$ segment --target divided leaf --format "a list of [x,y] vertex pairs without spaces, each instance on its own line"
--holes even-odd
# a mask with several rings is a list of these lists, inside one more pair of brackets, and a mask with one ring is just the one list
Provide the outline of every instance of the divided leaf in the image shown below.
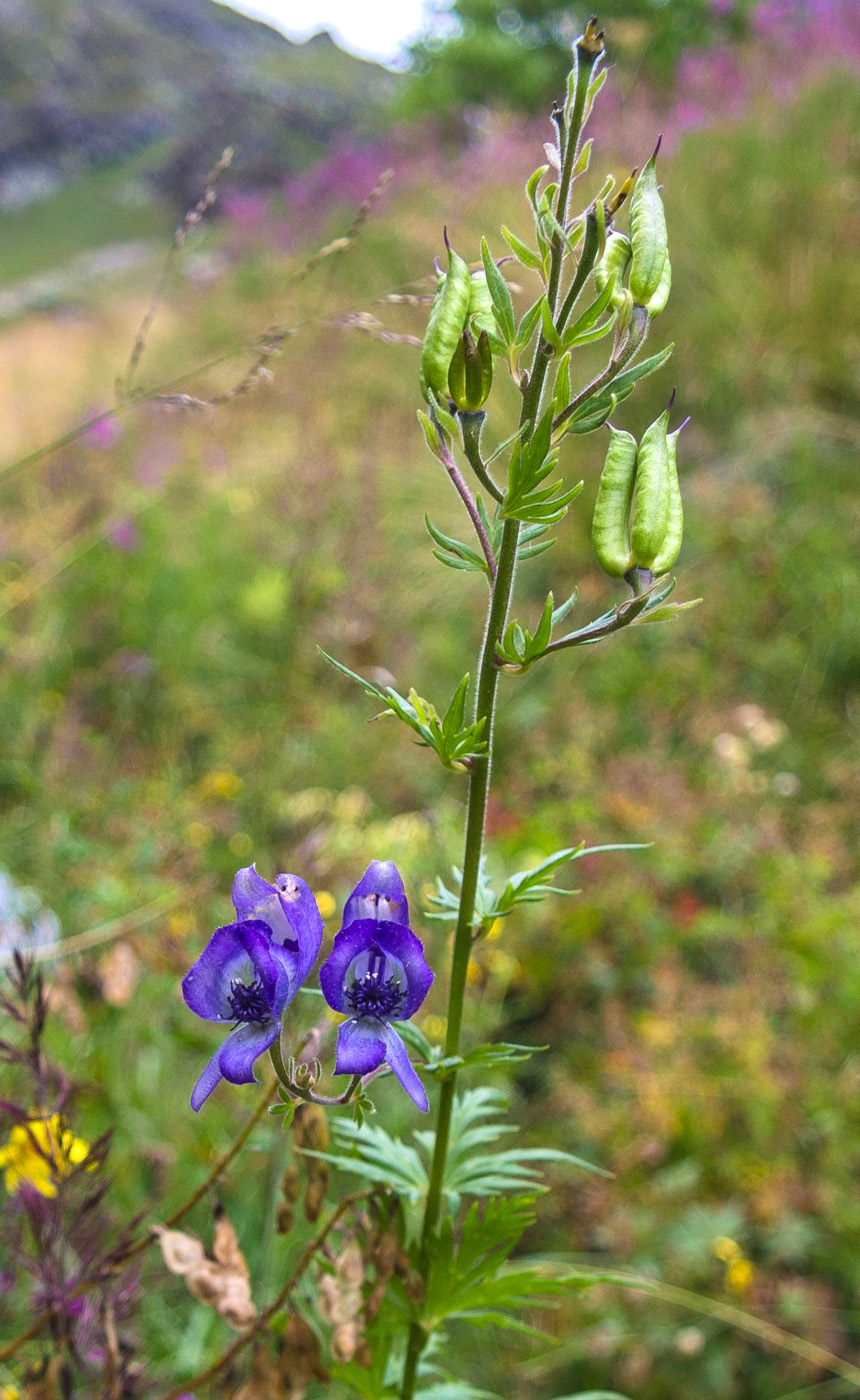
[[444,766],[454,771],[466,771],[474,759],[486,752],[486,743],[480,737],[484,728],[484,719],[464,726],[465,706],[470,678],[468,672],[462,679],[444,716],[440,717],[434,706],[412,689],[406,699],[390,686],[381,687],[354,672],[330,656],[320,647],[321,653],[337,670],[359,683],[367,693],[382,702],[386,707],[383,713],[393,713],[419,736],[419,744],[433,749]]

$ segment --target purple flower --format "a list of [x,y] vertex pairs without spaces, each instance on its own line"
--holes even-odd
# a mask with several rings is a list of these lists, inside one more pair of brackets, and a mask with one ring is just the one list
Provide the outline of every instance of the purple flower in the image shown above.
[[218,929],[183,980],[182,989],[187,1006],[203,1019],[234,1023],[234,1030],[213,1057],[196,1084],[191,1097],[191,1107],[197,1112],[222,1077],[235,1084],[254,1082],[253,1064],[279,1036],[282,1014],[303,983],[319,951],[322,934],[322,920],[309,886],[293,875],[279,875],[274,885],[262,879],[253,865],[237,872],[233,887],[233,900],[239,921]]
[[335,939],[332,952],[320,970],[320,984],[329,1006],[350,1016],[339,1028],[335,1073],[368,1074],[386,1062],[416,1105],[425,1113],[428,1109],[427,1093],[409,1059],[407,1049],[391,1022],[410,1018],[423,1002],[434,979],[424,958],[422,942],[408,928],[408,906],[402,881],[393,862],[373,862],[345,904],[343,927]]

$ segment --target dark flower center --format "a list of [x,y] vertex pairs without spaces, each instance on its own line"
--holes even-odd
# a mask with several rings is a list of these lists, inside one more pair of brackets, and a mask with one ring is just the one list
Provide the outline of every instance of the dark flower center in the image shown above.
[[228,998],[233,1018],[239,1022],[262,1022],[269,1019],[271,1011],[260,981],[256,979],[250,986],[237,981],[233,982]]
[[372,948],[367,970],[362,978],[356,978],[344,991],[344,1002],[356,1016],[386,1019],[396,1015],[405,1000],[405,993],[396,976],[386,977],[386,959],[379,949]]

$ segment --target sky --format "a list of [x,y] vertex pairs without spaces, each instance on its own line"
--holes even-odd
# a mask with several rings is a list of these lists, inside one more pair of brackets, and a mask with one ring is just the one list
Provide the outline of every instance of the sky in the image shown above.
[[407,43],[423,30],[432,14],[445,6],[437,0],[228,0],[232,7],[273,24],[293,40],[302,41],[323,29],[328,29],[340,46],[360,56],[395,66]]

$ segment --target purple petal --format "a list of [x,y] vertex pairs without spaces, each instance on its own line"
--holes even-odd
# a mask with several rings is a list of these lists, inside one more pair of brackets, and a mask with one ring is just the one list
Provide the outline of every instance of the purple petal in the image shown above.
[[272,958],[267,926],[259,921],[247,921],[218,928],[183,980],[182,990],[187,1006],[203,1019],[218,1021],[234,1019],[229,997],[233,982],[237,980],[249,982],[259,979],[270,1008],[279,1000],[279,970]]
[[386,1024],[381,1028],[385,1046],[385,1060],[411,1099],[422,1112],[427,1112],[429,1108],[428,1098],[423,1085],[409,1058],[406,1046],[399,1035],[390,1024]]
[[287,874],[278,875],[275,885],[265,881],[253,865],[240,870],[234,879],[232,893],[233,902],[240,919],[260,919],[268,926],[272,939],[291,955],[291,996],[302,985],[319,952],[322,936],[323,922],[309,885],[298,877]]
[[399,962],[404,970],[407,988],[406,1000],[398,1012],[398,1019],[408,1019],[423,1002],[434,979],[434,975],[424,959],[422,942],[407,928],[393,923],[362,919],[354,922],[336,936],[331,953],[319,972],[320,983],[326,1002],[336,1010],[344,1010],[343,990],[347,972],[351,964],[360,954],[373,945]]
[[302,985],[319,954],[323,932],[323,921],[311,889],[305,881],[291,874],[279,874],[275,881],[281,906],[288,920],[294,940],[298,942],[297,971],[297,986]]
[[372,919],[408,925],[409,920],[408,905],[403,882],[393,861],[372,861],[347,901],[344,910],[342,929],[359,920]]
[[232,889],[232,898],[238,917],[242,919],[250,917],[258,905],[264,902],[276,893],[275,888],[263,879],[258,873],[254,864],[239,870],[234,878]]
[[341,1024],[338,1034],[335,1074],[346,1073],[363,1075],[377,1069],[383,1062],[386,1052],[382,1023],[375,1019],[351,1019]]
[[220,1047],[197,1081],[192,1092],[190,1104],[193,1111],[197,1113],[212,1092],[222,1077],[219,1061],[221,1050]]
[[257,1058],[273,1044],[280,1031],[279,1023],[272,1020],[264,1023],[252,1022],[241,1025],[229,1036],[220,1049],[218,1059],[221,1075],[231,1083],[238,1084],[257,1082],[252,1068]]

